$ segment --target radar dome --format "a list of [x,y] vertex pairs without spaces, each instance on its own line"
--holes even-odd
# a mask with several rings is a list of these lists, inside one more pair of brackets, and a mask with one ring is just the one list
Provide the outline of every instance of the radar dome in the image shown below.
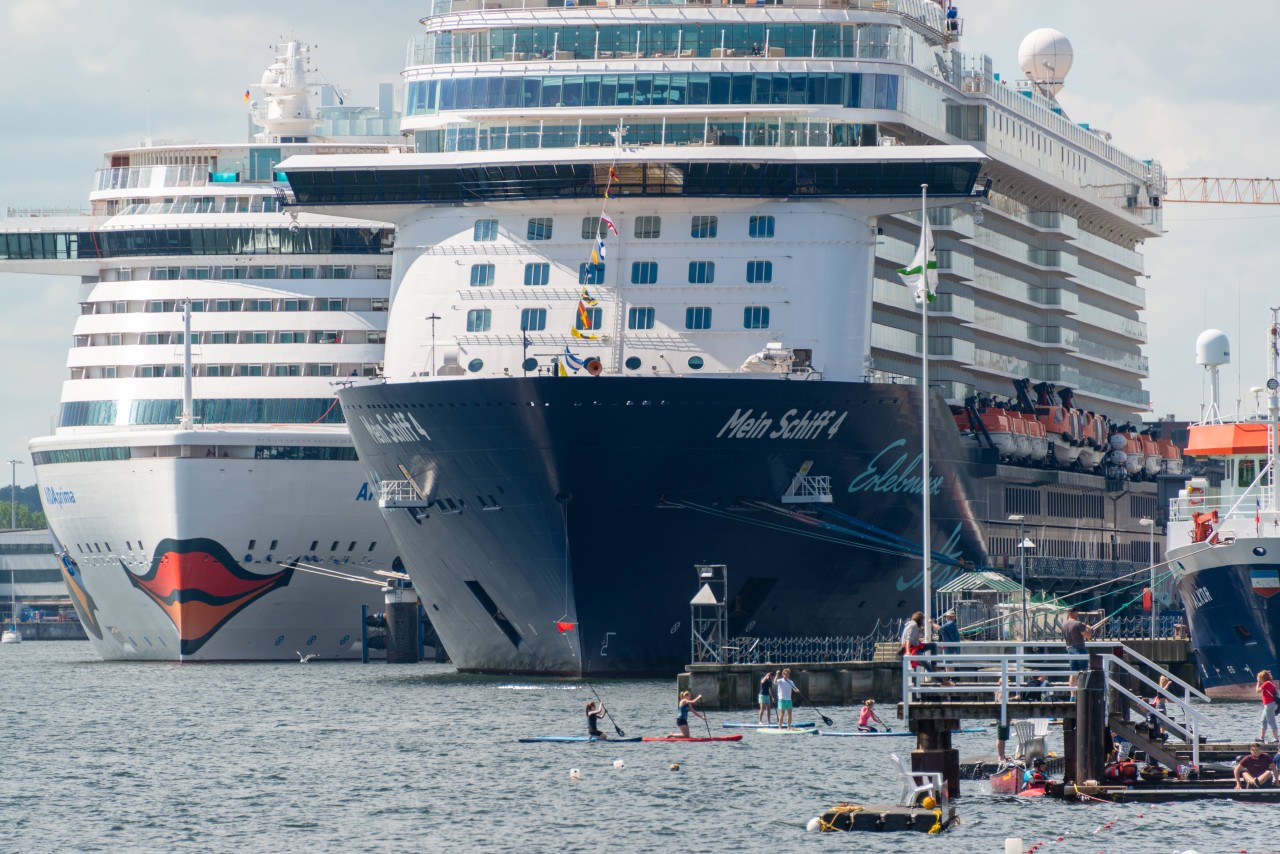
[[1230,363],[1229,344],[1228,336],[1223,332],[1215,329],[1209,329],[1202,332],[1196,340],[1196,361],[1197,365],[1214,366],[1220,366]]
[[1046,96],[1053,97],[1062,89],[1066,76],[1073,64],[1073,50],[1067,37],[1059,31],[1049,28],[1041,28],[1030,33],[1022,41],[1019,48],[1019,63],[1022,70]]

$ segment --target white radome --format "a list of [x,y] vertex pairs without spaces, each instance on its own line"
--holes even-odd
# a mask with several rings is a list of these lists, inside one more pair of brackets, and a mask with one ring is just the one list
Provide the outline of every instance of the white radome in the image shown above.
[[1196,340],[1196,364],[1208,366],[1219,366],[1229,364],[1230,360],[1230,354],[1229,339],[1225,333],[1216,329],[1208,329],[1199,334]]
[[1020,67],[1025,74],[1040,87],[1047,96],[1054,97],[1062,88],[1073,63],[1073,50],[1069,41],[1063,33],[1051,28],[1042,28],[1033,31],[1024,38],[1019,47],[1018,56]]

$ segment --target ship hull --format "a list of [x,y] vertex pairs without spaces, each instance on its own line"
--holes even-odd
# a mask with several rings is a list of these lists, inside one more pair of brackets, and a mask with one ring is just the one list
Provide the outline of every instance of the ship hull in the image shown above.
[[[395,554],[358,462],[204,458],[194,457],[38,464],[36,473],[51,531],[61,554],[63,579],[95,649],[106,660],[231,661],[297,660],[300,654],[327,660],[361,657],[361,605],[368,605],[371,613],[382,610],[381,588],[309,573],[307,567],[329,568],[370,579],[373,568],[390,568]],[[51,440],[41,440],[40,448],[57,447]]]
[[1184,605],[1201,682],[1208,696],[1216,698],[1256,701],[1256,674],[1261,669],[1275,670],[1280,643],[1280,577],[1280,537],[1241,537],[1230,543],[1216,546],[1198,543],[1169,550],[1168,555],[1177,578],[1178,591]]
[[[460,670],[557,674],[671,674],[691,656],[691,598],[700,589],[695,564],[727,564],[730,636],[859,636],[920,606],[922,581],[919,393],[912,387],[747,378],[541,378],[411,383],[342,391],[343,403],[361,459],[379,481],[411,478],[424,495],[422,508],[392,508],[383,513],[409,572],[429,603],[428,617]],[[950,579],[962,560],[986,562],[959,443],[946,408],[935,400],[931,508],[935,585]],[[806,461],[811,475],[831,477],[831,502],[786,503],[782,498]]]

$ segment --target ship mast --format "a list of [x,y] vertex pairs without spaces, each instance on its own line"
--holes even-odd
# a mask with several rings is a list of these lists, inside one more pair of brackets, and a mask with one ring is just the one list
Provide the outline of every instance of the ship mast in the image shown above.
[[1272,511],[1273,525],[1276,518],[1276,489],[1277,439],[1280,423],[1280,358],[1280,307],[1272,307],[1272,322],[1269,330],[1270,372],[1267,384],[1268,398],[1267,471],[1267,508]]
[[927,245],[924,236],[928,229],[927,184],[921,184],[921,227],[922,231],[923,265],[921,272],[925,297],[920,300],[922,319],[922,377],[921,388],[922,410],[922,479],[922,507],[923,527],[922,540],[923,572],[922,577],[924,598],[923,607],[924,616],[923,639],[926,643],[930,640],[933,619],[931,565],[930,473],[929,390],[928,369],[929,349],[928,324],[928,264],[932,247]]

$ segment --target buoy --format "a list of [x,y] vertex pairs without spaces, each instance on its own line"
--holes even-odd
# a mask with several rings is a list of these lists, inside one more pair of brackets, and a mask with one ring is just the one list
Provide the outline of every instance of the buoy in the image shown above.
[[937,805],[936,800],[931,796],[925,796],[921,801],[921,805],[924,809],[933,810]]
[[676,771],[680,770],[680,766],[678,763],[674,763],[670,765],[670,770],[675,771]]
[[1022,854],[1023,850],[1023,843],[1021,838],[1006,838],[1004,845],[1004,854]]
[[622,759],[615,759],[613,762],[613,767],[616,769],[622,769],[626,766]]
[[820,830],[821,826],[821,818],[814,816],[806,823],[806,830],[809,832],[816,832]]
[[580,780],[581,776],[580,770],[576,768],[572,768],[569,772],[570,779],[576,781]]

